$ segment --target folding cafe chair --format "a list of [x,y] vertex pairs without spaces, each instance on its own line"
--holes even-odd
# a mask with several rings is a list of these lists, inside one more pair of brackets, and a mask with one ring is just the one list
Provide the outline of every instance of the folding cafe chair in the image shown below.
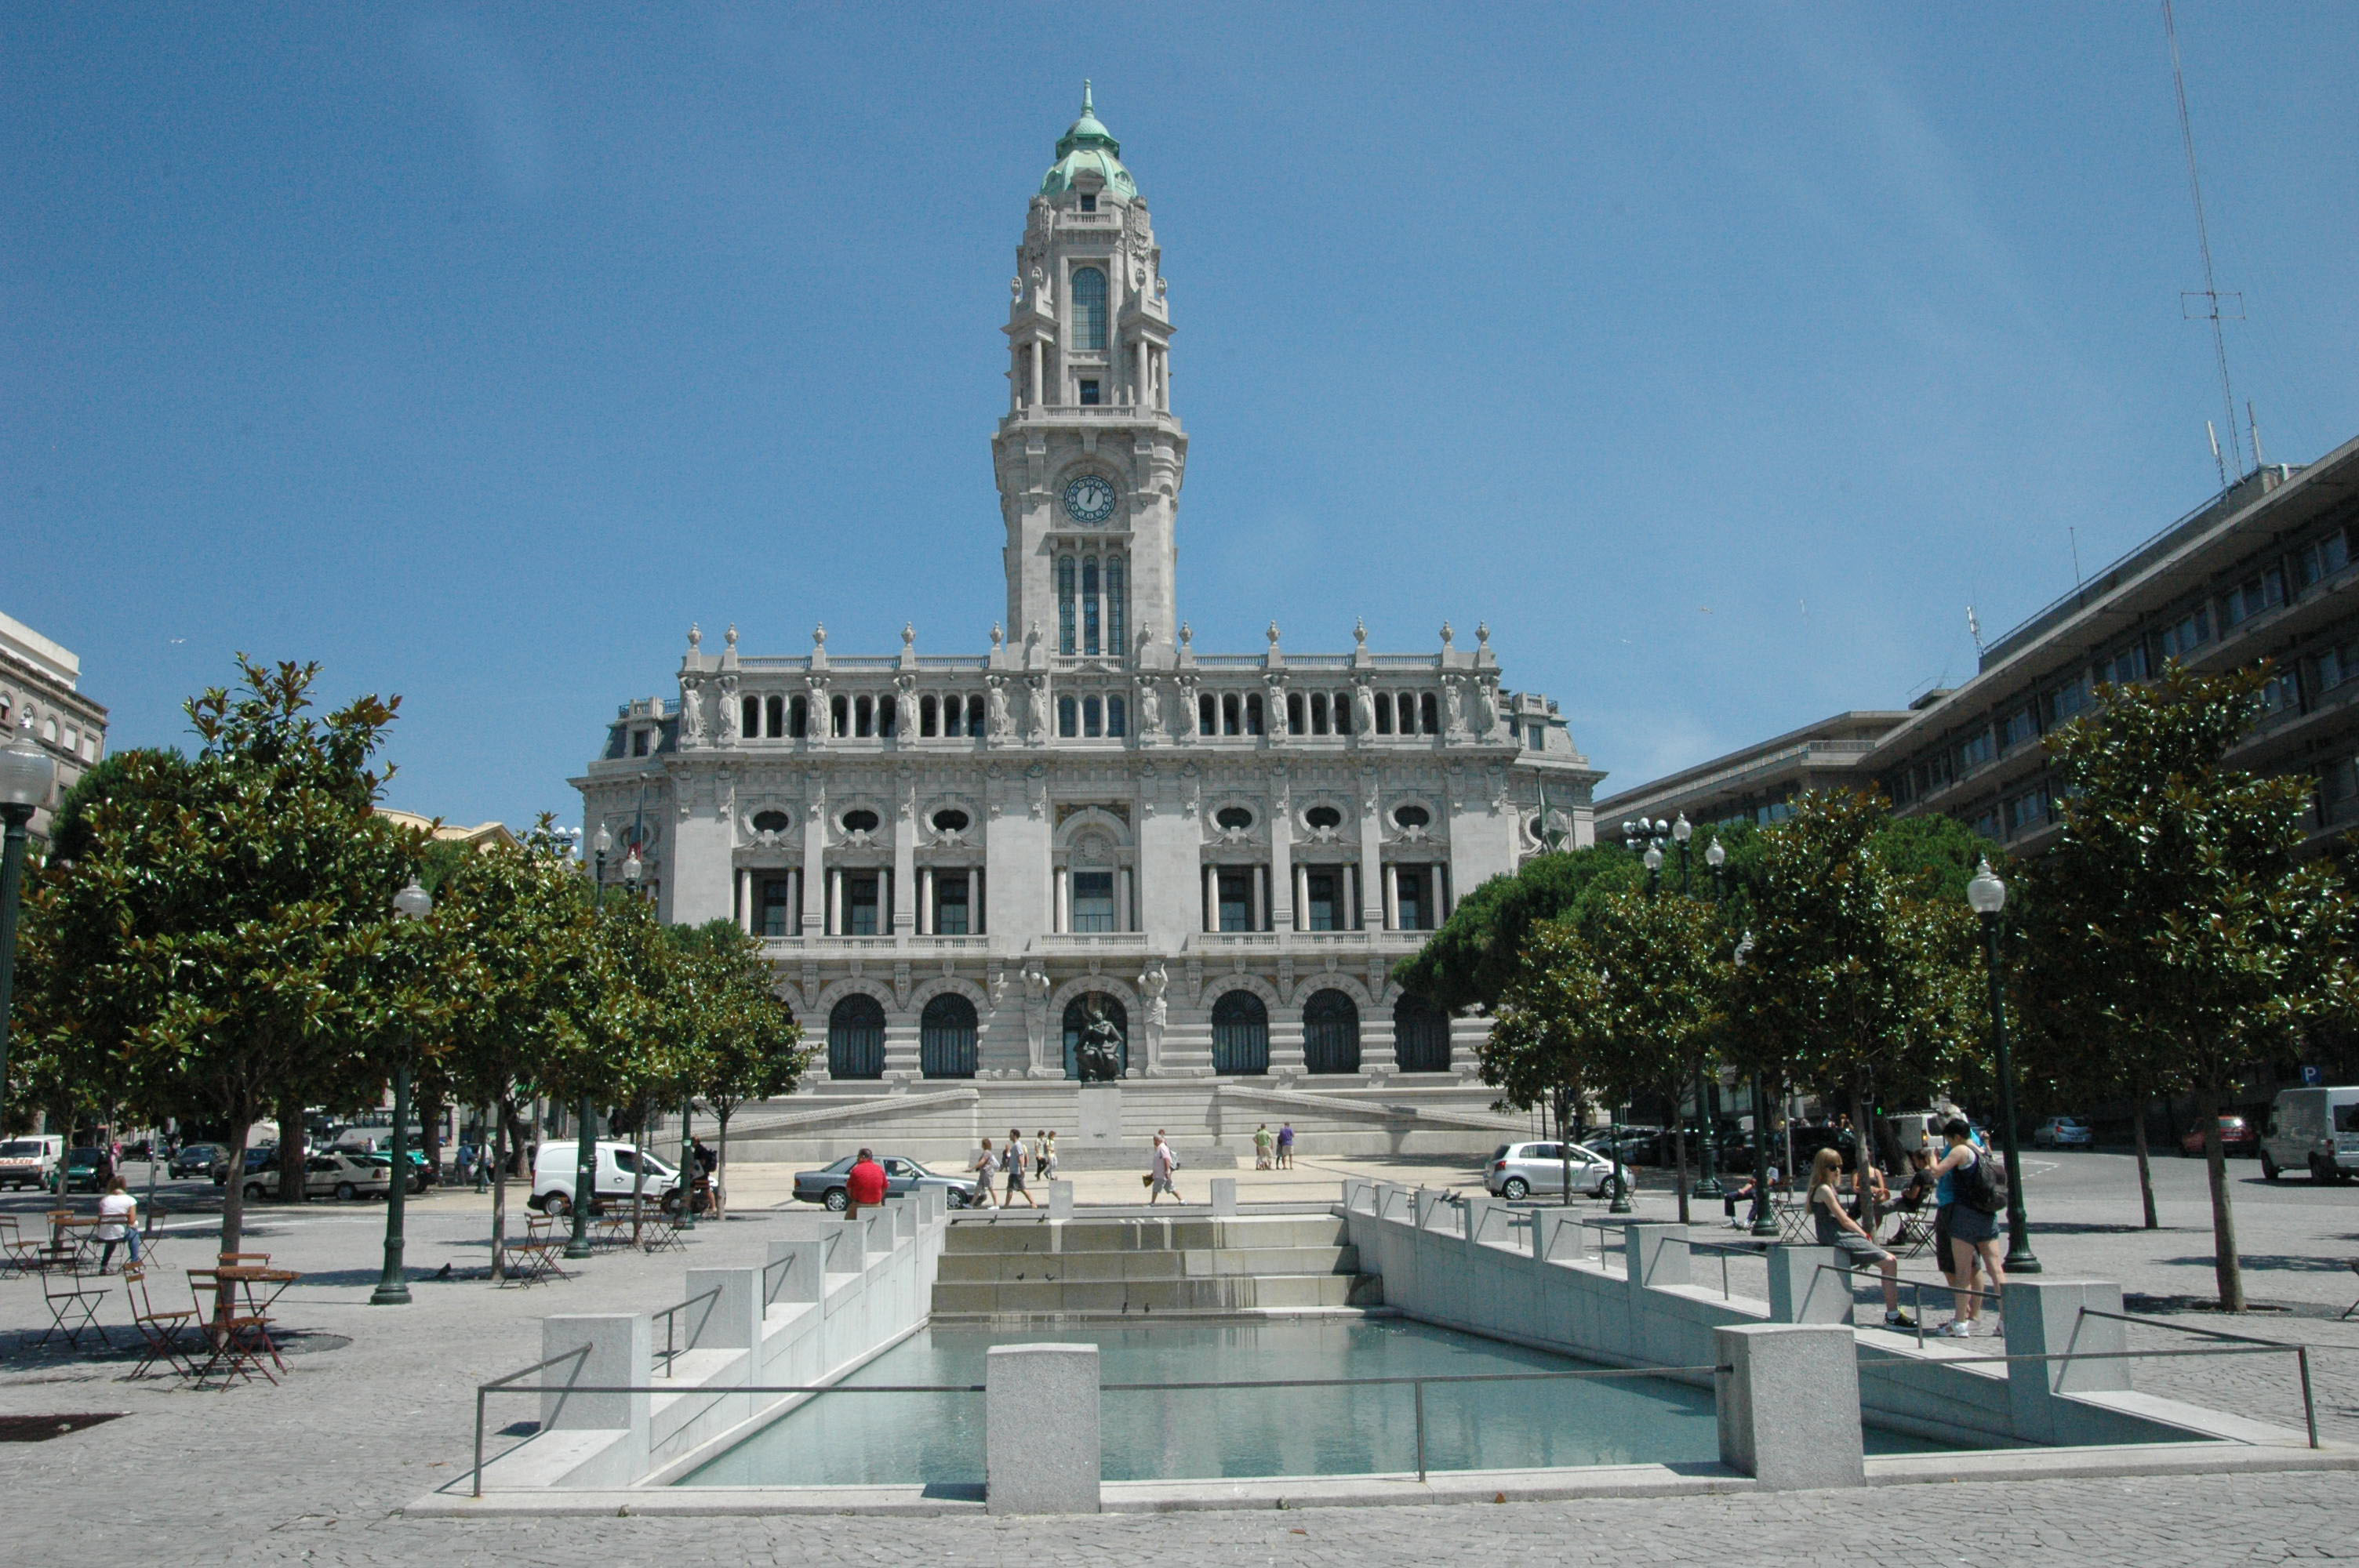
[[70,1346],[78,1347],[81,1334],[94,1331],[111,1350],[113,1342],[95,1314],[107,1292],[106,1286],[86,1287],[82,1278],[62,1269],[51,1268],[43,1272],[44,1300],[54,1322],[34,1343],[35,1348],[61,1335]]
[[121,1273],[134,1324],[146,1344],[146,1353],[131,1375],[135,1378],[144,1375],[148,1368],[161,1359],[176,1373],[193,1376],[196,1368],[193,1356],[185,1349],[180,1341],[199,1314],[194,1309],[159,1310],[153,1304],[144,1264],[126,1264]]

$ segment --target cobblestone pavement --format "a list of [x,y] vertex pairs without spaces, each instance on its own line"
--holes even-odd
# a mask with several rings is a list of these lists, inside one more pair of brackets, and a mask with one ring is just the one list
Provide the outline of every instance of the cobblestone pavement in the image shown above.
[[[382,1206],[326,1204],[264,1215],[250,1238],[306,1278],[277,1307],[294,1335],[284,1384],[195,1393],[161,1379],[125,1380],[132,1358],[27,1349],[46,1319],[38,1280],[0,1279],[0,1414],[123,1412],[124,1419],[5,1452],[8,1540],[52,1541],[77,1563],[141,1563],[192,1554],[232,1563],[578,1563],[589,1559],[836,1563],[914,1562],[1433,1563],[1577,1554],[1616,1563],[1803,1562],[2243,1563],[2359,1556],[2359,1502],[2348,1474],[1908,1487],[1850,1493],[993,1521],[966,1518],[417,1519],[396,1510],[465,1468],[475,1383],[537,1358],[542,1313],[654,1309],[679,1299],[684,1266],[757,1261],[774,1225],[741,1194],[738,1217],[699,1231],[684,1253],[601,1255],[574,1281],[524,1292],[485,1283],[483,1200],[439,1194],[412,1206],[408,1253],[416,1305],[371,1309],[382,1231]],[[2298,1309],[2229,1321],[2188,1312],[2160,1318],[2313,1344],[2327,1436],[2359,1443],[2359,1325],[2332,1321],[2359,1288],[2340,1260],[2359,1250],[2359,1188],[2263,1187],[2255,1176],[2238,1189],[2253,1296]],[[2042,1156],[2027,1184],[2049,1277],[2108,1276],[2155,1297],[2208,1292],[2210,1245],[2198,1162],[2163,1161],[2165,1231],[2139,1232],[2127,1160]],[[2290,1373],[2258,1357],[2142,1369],[2138,1385],[2294,1425],[2299,1414]],[[165,1278],[210,1256],[212,1232],[194,1211],[157,1254]],[[101,1315],[126,1341],[118,1285]],[[0,1210],[38,1216],[39,1199],[9,1199]],[[2180,1336],[2140,1326],[2136,1343],[2171,1343]]]

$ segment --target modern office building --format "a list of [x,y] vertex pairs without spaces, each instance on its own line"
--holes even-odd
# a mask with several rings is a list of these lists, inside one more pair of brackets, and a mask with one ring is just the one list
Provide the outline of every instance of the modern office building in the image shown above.
[[35,738],[58,765],[51,802],[37,810],[27,828],[37,852],[47,844],[51,809],[88,768],[104,757],[108,710],[79,692],[80,663],[77,654],[20,622],[0,613],[0,721],[12,732],[29,719]]
[[1538,816],[1585,844],[1594,780],[1554,702],[1506,687],[1487,625],[1464,638],[1446,623],[1425,652],[1381,652],[1355,627],[1347,651],[1289,649],[1276,621],[1252,653],[1200,651],[1181,612],[1176,541],[1190,439],[1169,396],[1175,318],[1146,200],[1086,97],[1027,210],[1006,321],[1009,403],[992,439],[1007,617],[981,652],[921,654],[914,624],[883,654],[846,654],[816,630],[807,652],[757,653],[690,629],[677,692],[626,702],[581,778],[588,842],[608,835],[610,880],[636,855],[640,886],[675,923],[732,918],[759,938],[818,1053],[816,1101],[767,1117],[777,1139],[817,1153],[835,1130],[899,1116],[916,1146],[963,1151],[977,1132],[1074,1125],[1078,1040],[1093,1015],[1113,1019],[1125,1038],[1127,1088],[1125,1130],[1239,1143],[1257,1122],[1291,1119],[1332,1147],[1488,1147],[1499,1124],[1474,1069],[1483,1021],[1444,1017],[1388,978],[1468,890],[1542,850]]

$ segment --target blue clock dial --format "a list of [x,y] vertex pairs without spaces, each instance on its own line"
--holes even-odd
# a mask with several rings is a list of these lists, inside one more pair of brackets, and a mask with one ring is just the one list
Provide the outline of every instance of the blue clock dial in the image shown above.
[[1084,524],[1100,524],[1112,516],[1116,502],[1116,493],[1111,482],[1097,475],[1085,475],[1073,480],[1064,488],[1063,505],[1069,516],[1077,523]]

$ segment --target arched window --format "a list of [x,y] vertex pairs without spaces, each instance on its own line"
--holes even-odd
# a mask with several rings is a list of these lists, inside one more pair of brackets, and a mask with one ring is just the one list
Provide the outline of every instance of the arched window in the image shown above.
[[1082,734],[1087,737],[1095,738],[1103,733],[1103,704],[1098,697],[1093,696],[1084,698],[1082,702],[1083,719]]
[[1440,733],[1437,701],[1435,694],[1429,692],[1421,695],[1419,706],[1420,709],[1422,732],[1430,735]]
[[1076,568],[1073,557],[1059,557],[1056,573],[1060,623],[1060,652],[1070,656],[1076,652]]
[[1306,1069],[1312,1074],[1356,1074],[1360,1062],[1359,1021],[1356,1006],[1347,993],[1330,988],[1314,993],[1305,1004],[1303,1015]]
[[839,695],[831,698],[832,736],[842,737],[849,734],[848,704],[846,697]]
[[760,697],[749,695],[742,697],[740,733],[747,739],[758,738],[761,734],[760,713]]
[[1260,998],[1249,990],[1233,990],[1218,998],[1212,1013],[1213,1068],[1217,1074],[1264,1075],[1267,1073],[1269,1044],[1267,1011]]
[[982,738],[985,735],[986,720],[986,701],[981,695],[971,695],[967,702],[967,733],[970,738]]
[[1073,347],[1082,351],[1104,351],[1107,347],[1107,281],[1104,272],[1095,267],[1082,267],[1075,272],[1072,279]]
[[1332,697],[1333,730],[1337,735],[1347,735],[1352,732],[1351,700],[1348,695],[1339,692]]
[[829,1072],[832,1077],[848,1079],[875,1079],[883,1076],[885,1058],[884,1039],[886,1022],[882,1007],[873,997],[856,993],[842,1000],[830,1013],[828,1031]]
[[1078,1078],[1078,1046],[1090,1022],[1093,1008],[1112,1022],[1123,1039],[1119,1058],[1123,1076],[1126,1076],[1129,1031],[1126,1011],[1118,998],[1103,993],[1088,993],[1070,1000],[1062,1014],[1063,1062],[1068,1078]]
[[1075,738],[1078,733],[1078,704],[1074,697],[1069,696],[1059,697],[1059,733],[1060,738]]
[[921,1014],[920,1065],[923,1076],[929,1078],[973,1078],[977,1065],[977,1014],[972,1003],[962,996],[948,993],[938,996],[929,1002]]
[[1218,731],[1216,709],[1216,698],[1212,693],[1201,694],[1199,700],[1199,734],[1206,736],[1215,735]]
[[929,738],[937,735],[938,719],[938,700],[935,697],[929,695],[919,697],[919,734],[921,738]]
[[1110,555],[1105,561],[1104,592],[1108,651],[1118,657],[1125,652],[1126,622],[1125,602],[1126,591],[1126,571],[1124,557]]
[[1126,718],[1125,699],[1119,696],[1111,696],[1106,700],[1106,734],[1111,737],[1121,738],[1126,735]]
[[889,695],[878,698],[878,712],[877,733],[880,737],[890,738],[897,734],[897,699]]
[[789,736],[795,739],[804,739],[808,736],[809,710],[808,697],[798,696],[792,698],[789,709]]
[[1411,993],[1404,993],[1395,1009],[1396,1064],[1402,1072],[1445,1072],[1451,1067],[1451,1046],[1449,1016],[1429,1000]]

